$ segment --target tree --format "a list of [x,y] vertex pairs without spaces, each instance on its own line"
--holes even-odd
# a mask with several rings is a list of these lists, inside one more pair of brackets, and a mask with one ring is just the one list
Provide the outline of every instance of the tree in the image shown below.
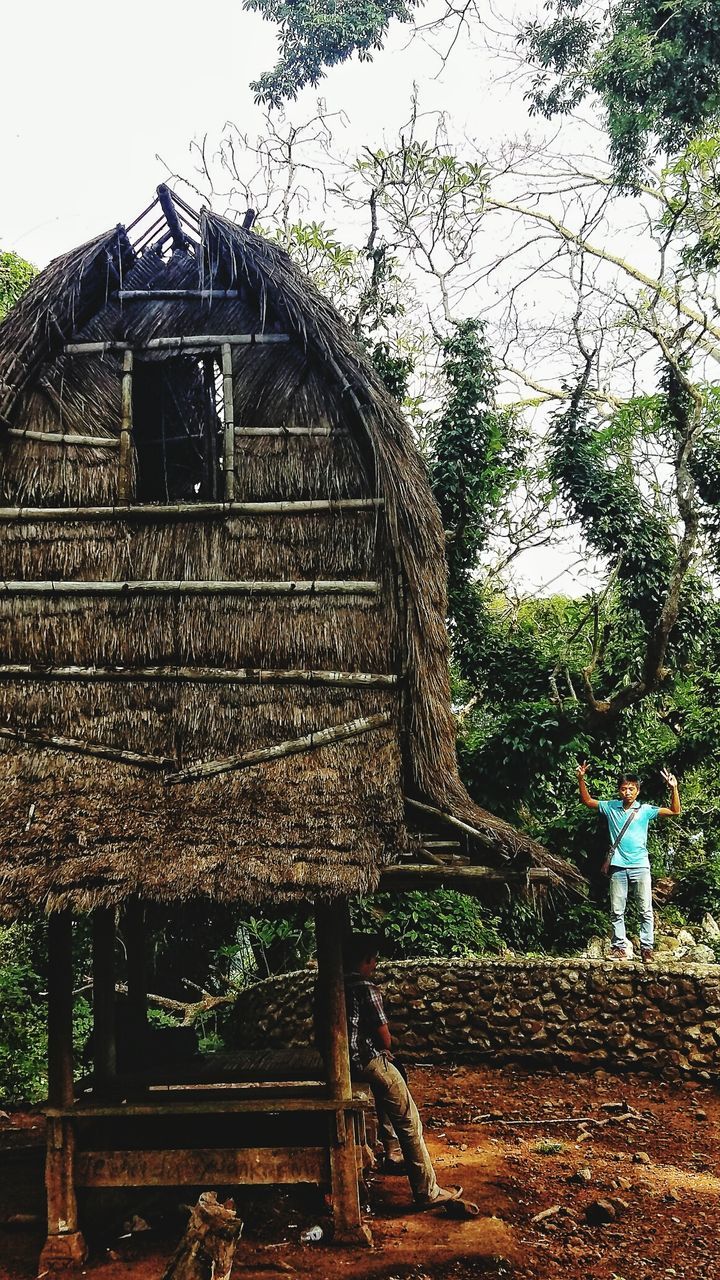
[[549,21],[535,21],[525,26],[520,40],[538,69],[529,97],[531,109],[548,117],[572,111],[591,93],[598,95],[604,107],[611,154],[620,181],[626,185],[639,182],[649,152],[675,154],[687,147],[697,134],[710,132],[720,119],[720,9],[714,0],[614,0],[601,16],[577,0],[552,0],[545,7],[555,14]]
[[[604,8],[578,0],[545,0],[546,18],[526,23],[514,35],[535,78],[527,95],[531,111],[550,118],[570,113],[590,95],[598,97],[603,107],[613,163],[620,182],[625,185],[639,182],[647,156],[663,151],[670,155],[684,149],[696,135],[710,132],[720,119],[720,10],[715,0],[611,0]],[[291,5],[281,0],[244,0],[246,8],[256,10],[279,27],[280,56],[276,67],[251,84],[258,101],[275,108],[295,98],[306,85],[317,85],[327,69],[357,54],[364,61],[384,45],[392,19],[411,24],[424,0],[348,0],[340,6],[332,0],[299,0]],[[463,32],[489,24],[497,39],[495,14],[485,13],[474,0],[458,5],[446,0],[439,14],[423,25],[436,31],[451,28],[446,58]]]
[[12,251],[0,251],[0,321],[4,318],[11,306],[15,304],[30,283],[36,272],[36,268]]

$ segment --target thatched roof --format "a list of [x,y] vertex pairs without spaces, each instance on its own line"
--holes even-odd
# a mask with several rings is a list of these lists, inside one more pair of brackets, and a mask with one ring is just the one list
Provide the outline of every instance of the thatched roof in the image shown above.
[[[424,467],[408,426],[348,327],[279,246],[210,212],[195,216],[179,201],[184,228],[168,254],[166,226],[130,237],[121,226],[49,264],[0,328],[0,522],[5,580],[17,585],[0,596],[0,911],[118,903],[132,894],[167,901],[194,895],[251,900],[361,892],[375,887],[382,866],[419,850],[418,834],[456,819],[473,828],[463,836],[473,860],[517,869],[546,866],[563,883],[578,883],[578,874],[526,836],[474,805],[458,778],[449,688],[443,533]],[[233,347],[236,504],[334,500],[337,508],[267,514],[241,505],[197,515],[109,513],[119,494],[116,440],[120,431],[122,344],[132,344],[147,368],[161,357],[184,420],[201,416],[207,364],[200,355],[146,348],[148,341],[201,335],[287,334],[287,344]],[[161,594],[24,594],[17,584],[42,582],[174,583],[178,589]],[[331,585],[304,595],[190,594],[184,584],[208,582],[318,582]],[[289,740],[301,743],[312,736],[311,748],[237,767],[238,758]],[[320,680],[321,671],[371,674],[371,683]],[[136,417],[136,485],[144,483],[140,416]],[[67,343],[110,343],[104,351],[73,356]],[[408,797],[446,814],[439,819],[405,807]],[[203,766],[228,759],[236,763],[204,774]],[[1,506],[24,510],[4,519]]]

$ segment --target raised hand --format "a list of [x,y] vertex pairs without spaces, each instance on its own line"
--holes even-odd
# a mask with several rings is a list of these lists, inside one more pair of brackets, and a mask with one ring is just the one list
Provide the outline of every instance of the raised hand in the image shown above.
[[586,775],[589,768],[589,762],[581,762],[577,767],[576,772],[576,776],[579,778],[585,778]]
[[676,776],[672,773],[665,769],[661,769],[661,775],[669,788],[673,789],[678,786],[678,782]]

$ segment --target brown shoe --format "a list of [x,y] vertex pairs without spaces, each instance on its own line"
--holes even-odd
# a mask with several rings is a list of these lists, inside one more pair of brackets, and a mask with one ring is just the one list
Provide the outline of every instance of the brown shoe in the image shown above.
[[653,961],[654,957],[654,949],[651,947],[641,947],[641,958],[644,963],[648,963]]
[[463,1187],[459,1185],[455,1185],[449,1188],[438,1188],[435,1196],[427,1199],[416,1199],[415,1203],[418,1210],[428,1210],[445,1205],[449,1202],[456,1201],[462,1197]]

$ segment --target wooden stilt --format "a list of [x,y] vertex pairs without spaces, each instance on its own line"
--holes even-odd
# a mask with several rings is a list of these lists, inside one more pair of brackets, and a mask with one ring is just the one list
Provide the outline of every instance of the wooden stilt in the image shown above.
[[148,981],[147,974],[146,919],[145,905],[136,899],[126,903],[123,919],[123,934],[126,950],[127,962],[128,1018],[128,1033],[134,1045],[141,1045],[146,1038],[148,1005],[147,996]]
[[[72,955],[72,919],[67,911],[50,916],[48,926],[48,1092],[52,1107],[70,1108],[74,1102],[72,1032],[73,984]],[[87,1252],[83,1237],[78,1228],[77,1207],[74,1182],[74,1132],[72,1119],[49,1117],[47,1122],[46,1184],[48,1216],[48,1238],[41,1256],[39,1271],[44,1271],[56,1266],[83,1262]]]
[[94,1092],[99,1095],[106,1093],[116,1074],[115,980],[115,953],[116,935],[114,910],[98,909],[93,914],[93,1028]]
[[372,1235],[361,1218],[355,1138],[353,1126],[342,1107],[352,1099],[348,1035],[345,1005],[342,950],[343,936],[347,930],[349,916],[347,900],[328,904],[317,904],[315,916],[318,969],[318,995],[322,1005],[322,1021],[327,1030],[325,1055],[330,1095],[338,1104],[335,1140],[331,1148],[331,1186],[335,1226],[335,1239],[339,1242],[372,1245]]

